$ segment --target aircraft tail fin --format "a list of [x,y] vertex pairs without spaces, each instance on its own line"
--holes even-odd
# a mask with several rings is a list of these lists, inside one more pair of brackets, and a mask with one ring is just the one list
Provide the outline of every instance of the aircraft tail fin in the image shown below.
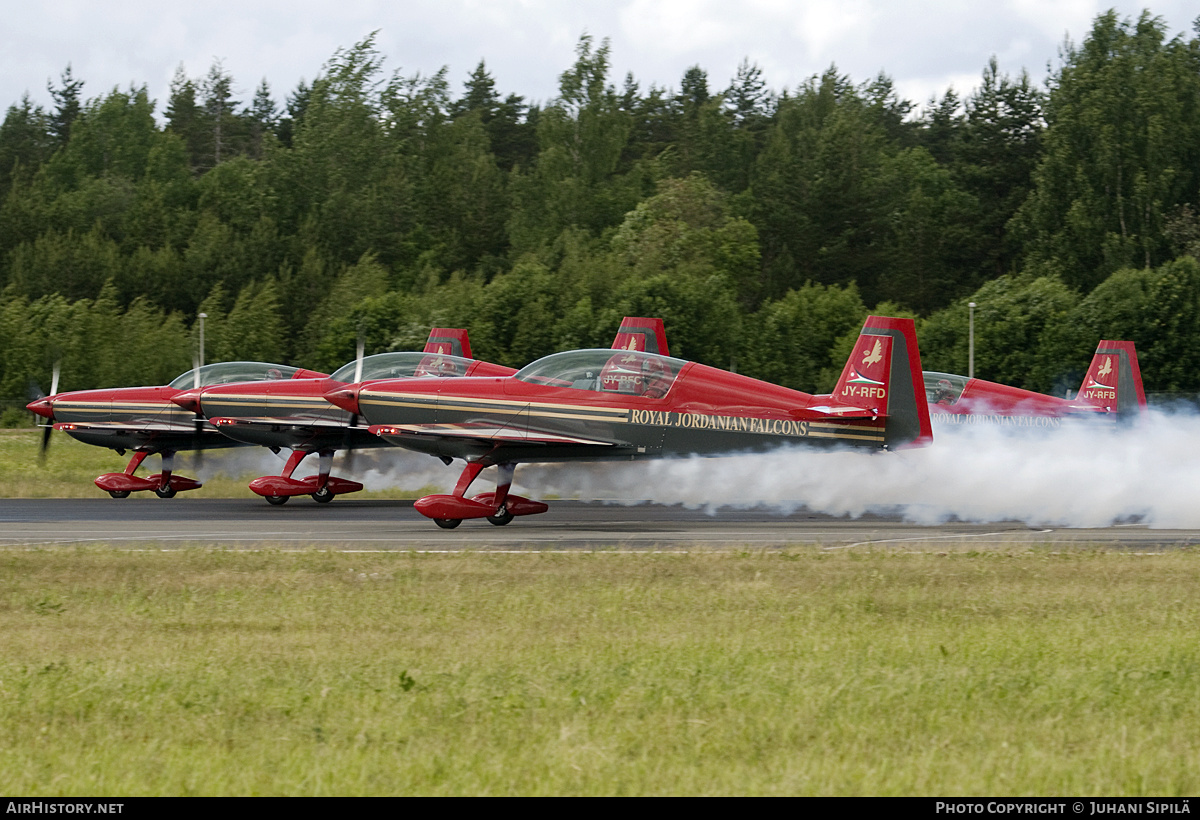
[[625,317],[612,344],[613,349],[632,350],[669,355],[663,320],[657,318]]
[[1135,345],[1132,341],[1101,340],[1099,344],[1076,398],[1076,402],[1104,409],[1108,412],[1115,412],[1119,416],[1132,416],[1144,409],[1146,402]]
[[928,405],[925,399],[923,375],[913,319],[869,316],[831,396],[839,402],[874,410],[887,417],[885,442],[890,449],[927,446],[933,438]]
[[468,359],[473,358],[467,329],[432,328],[423,352],[428,353],[459,356]]

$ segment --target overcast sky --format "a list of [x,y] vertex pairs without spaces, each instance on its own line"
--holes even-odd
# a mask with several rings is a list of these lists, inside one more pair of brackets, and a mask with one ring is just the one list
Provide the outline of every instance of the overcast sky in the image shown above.
[[265,76],[279,104],[301,79],[311,81],[338,47],[350,47],[375,29],[387,71],[429,74],[446,65],[455,96],[472,69],[484,58],[499,90],[543,102],[556,96],[558,74],[570,67],[580,34],[611,39],[612,82],[619,87],[631,71],[644,90],[652,84],[678,89],[680,76],[693,64],[707,70],[711,91],[725,89],[743,57],[757,63],[771,89],[792,88],[833,63],[859,83],[884,70],[894,79],[901,96],[920,104],[952,86],[962,95],[973,89],[989,57],[995,54],[1003,72],[1014,74],[1024,68],[1040,83],[1066,37],[1082,42],[1097,14],[1109,8],[1135,18],[1144,7],[1166,20],[1169,35],[1193,36],[1192,23],[1200,13],[1196,0],[1156,0],[1155,4],[1084,0],[663,0],[427,0],[236,0],[120,0],[0,0],[0,103],[6,109],[27,91],[36,103],[52,107],[46,82],[58,79],[69,62],[88,99],[133,84],[146,86],[163,111],[170,81],[180,63],[190,77],[200,78],[218,58],[235,80],[238,97],[246,103]]

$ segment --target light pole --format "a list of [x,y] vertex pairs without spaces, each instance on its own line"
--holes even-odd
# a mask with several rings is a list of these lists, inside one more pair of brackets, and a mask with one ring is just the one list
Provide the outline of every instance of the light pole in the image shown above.
[[199,366],[203,367],[205,363],[205,348],[204,325],[204,321],[207,317],[206,313],[202,312],[198,314],[199,324]]
[[[967,306],[967,378],[974,378],[974,305],[973,301],[968,301]],[[204,337],[203,323],[200,327],[200,340]]]

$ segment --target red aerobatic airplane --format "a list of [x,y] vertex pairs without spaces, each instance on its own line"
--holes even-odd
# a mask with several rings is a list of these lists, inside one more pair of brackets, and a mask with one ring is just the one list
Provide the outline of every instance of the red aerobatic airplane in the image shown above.
[[[285,448],[292,451],[281,474],[255,478],[248,487],[272,504],[283,504],[292,496],[307,495],[321,503],[332,501],[334,496],[363,490],[362,483],[330,475],[334,452],[388,445],[358,424],[358,418],[324,401],[323,394],[349,383],[382,378],[510,375],[515,369],[472,359],[467,331],[462,329],[433,328],[422,352],[391,352],[364,357],[360,356],[327,377],[289,380],[285,382],[253,382],[226,384],[183,391],[173,397],[171,401],[190,412],[207,417],[211,424],[235,442],[268,447],[276,452]],[[319,454],[318,474],[299,479],[291,477],[301,462],[313,452]]]
[[[330,502],[335,496],[361,490],[361,483],[330,475],[334,451],[385,446],[389,443],[359,425],[359,417],[327,402],[322,396],[347,384],[382,379],[444,377],[509,376],[517,371],[513,368],[472,359],[468,332],[462,329],[433,328],[422,352],[391,352],[356,358],[326,378],[294,379],[287,382],[230,384],[184,391],[171,400],[188,411],[204,415],[220,431],[239,442],[293,451],[280,475],[256,477],[248,487],[272,504],[284,504],[291,496],[310,495],[318,502]],[[661,320],[626,317],[613,347],[667,351]],[[319,453],[319,474],[297,479],[291,476],[305,457],[313,452]]]
[[1101,340],[1076,398],[1069,400],[996,383],[946,373],[924,372],[923,377],[932,420],[936,424],[957,425],[985,423],[1009,426],[1046,428],[1059,426],[1063,418],[1112,414],[1119,418],[1135,415],[1147,406],[1134,342]]
[[[165,386],[98,389],[60,393],[35,400],[27,405],[29,410],[50,420],[54,429],[61,430],[83,442],[113,449],[123,456],[130,449],[134,453],[124,472],[104,474],[95,479],[95,484],[115,498],[123,498],[136,491],[153,491],[161,498],[171,498],[179,492],[200,488],[201,482],[172,473],[175,452],[237,446],[237,442],[221,434],[201,417],[181,409],[170,400],[184,390],[227,382],[272,381],[309,378],[325,374],[284,365],[256,362],[227,362],[208,365],[186,372]],[[158,453],[162,458],[162,471],[147,478],[137,477],[135,472],[146,457]]]
[[[927,445],[932,436],[913,321],[869,316],[832,395],[813,395],[649,351],[580,350],[556,354],[536,361],[510,377],[439,380],[402,379],[352,385],[327,393],[327,399],[370,422],[370,430],[397,445],[445,458],[463,458],[468,462],[452,494],[425,496],[413,506],[443,528],[453,528],[466,518],[486,518],[495,525],[507,524],[514,516],[546,512],[548,505],[509,493],[517,462],[628,460],[692,454],[711,455],[764,450],[788,444],[839,445],[884,449]],[[467,498],[466,491],[480,471],[491,464],[500,468],[496,491]]]

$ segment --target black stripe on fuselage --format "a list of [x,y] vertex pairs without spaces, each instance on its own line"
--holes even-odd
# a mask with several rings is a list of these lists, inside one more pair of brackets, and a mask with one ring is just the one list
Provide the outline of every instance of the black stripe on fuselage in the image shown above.
[[[471,399],[459,397],[444,400],[436,396],[420,394],[386,394],[388,395],[360,397],[359,402],[361,406],[387,408],[415,408],[440,412],[476,413],[483,412],[506,416],[529,415],[541,417],[622,423],[629,422],[630,409],[624,408],[606,408],[587,406],[546,403],[532,403],[527,400]],[[387,419],[381,419],[381,423],[394,423]]]
[[[387,418],[367,411],[366,416],[376,423],[392,425],[436,423],[448,437],[452,428],[461,436],[472,437],[472,428],[485,421],[501,427],[517,424],[529,431],[637,446],[647,454],[666,452],[720,452],[727,442],[735,449],[800,440],[818,440],[822,443],[879,446],[885,444],[885,426],[850,422],[723,415],[669,411],[532,403],[528,401],[452,398],[445,400],[425,394],[393,394],[386,396],[360,397],[360,405],[380,409]],[[431,411],[436,414],[436,422],[428,416]]]

